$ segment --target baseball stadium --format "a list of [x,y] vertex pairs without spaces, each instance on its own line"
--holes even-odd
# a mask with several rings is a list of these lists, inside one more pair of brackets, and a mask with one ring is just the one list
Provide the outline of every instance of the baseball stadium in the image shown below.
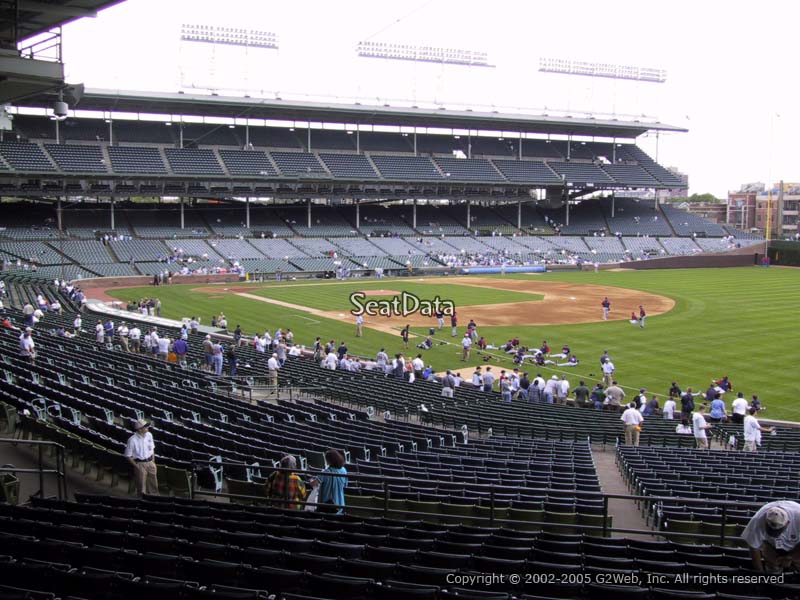
[[[174,600],[637,599],[778,600],[800,598],[799,409],[794,399],[800,351],[787,337],[795,325],[800,287],[798,242],[773,238],[797,217],[787,201],[772,215],[770,191],[764,219],[717,219],[666,199],[688,196],[688,181],[644,148],[652,138],[689,135],[689,127],[648,119],[307,99],[216,93],[109,90],[66,81],[61,29],[140,0],[9,0],[0,10],[0,261],[0,599],[113,600],[140,597]],[[358,60],[436,64],[439,69],[494,69],[484,53],[378,43],[369,38],[357,46]],[[183,24],[180,46],[277,51],[284,38],[261,30]],[[543,60],[542,72],[663,83],[666,73],[652,70],[586,73]]]

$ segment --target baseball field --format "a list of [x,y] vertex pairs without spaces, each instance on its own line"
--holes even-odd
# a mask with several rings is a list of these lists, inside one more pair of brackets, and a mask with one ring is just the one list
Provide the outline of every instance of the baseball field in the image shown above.
[[[412,339],[406,356],[420,354],[437,371],[456,369],[467,379],[478,363],[512,367],[511,358],[494,349],[478,356],[474,348],[469,362],[461,362],[460,340],[470,319],[476,321],[479,333],[496,346],[515,336],[525,345],[537,347],[546,339],[554,353],[566,342],[581,362],[574,368],[528,366],[526,370],[547,375],[566,374],[574,386],[580,378],[590,381],[600,379],[599,356],[607,348],[616,367],[618,380],[627,389],[647,388],[649,393],[665,395],[672,381],[704,391],[711,380],[728,374],[736,391],[759,394],[770,418],[800,421],[800,404],[795,399],[797,366],[800,362],[800,347],[791,341],[798,314],[800,270],[754,267],[750,268],[646,271],[612,271],[442,278],[358,279],[347,281],[287,281],[258,284],[182,285],[111,289],[105,293],[123,301],[156,295],[162,302],[162,316],[178,319],[197,315],[207,325],[213,315],[225,312],[231,331],[239,323],[246,334],[291,327],[297,343],[311,345],[316,336],[343,341],[354,354],[372,357],[383,347],[390,355],[403,350],[399,330],[407,323],[418,337]],[[437,319],[417,313],[402,317],[365,316],[364,336],[356,339],[350,294],[359,293],[367,300],[390,300],[404,291],[422,300],[452,300],[458,315],[458,335],[453,339],[449,322],[435,334],[433,349],[422,351],[415,348]],[[628,322],[631,314],[642,303],[649,314],[643,329]],[[607,295],[612,303],[610,321],[602,321],[601,300]]]

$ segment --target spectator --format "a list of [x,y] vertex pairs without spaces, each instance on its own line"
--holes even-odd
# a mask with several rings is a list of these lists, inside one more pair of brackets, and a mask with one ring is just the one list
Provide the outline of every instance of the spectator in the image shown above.
[[320,487],[318,502],[321,504],[317,507],[319,512],[328,513],[342,514],[345,504],[344,492],[348,482],[346,475],[345,460],[341,453],[334,449],[328,449],[325,453],[325,461],[328,466],[320,475],[317,481]]
[[[300,510],[310,493],[300,476],[293,472],[285,472],[273,471],[266,480],[265,487],[265,495],[275,507],[292,510]],[[295,456],[287,455],[280,460],[280,469],[297,469],[297,462]]]
[[779,573],[785,570],[800,570],[800,504],[792,501],[774,501],[766,504],[757,511],[744,530],[741,537],[748,544],[753,570],[760,572]]
[[706,431],[714,427],[705,421],[705,405],[701,405],[692,415],[692,422],[693,432],[698,449],[710,449],[709,440]]
[[748,414],[744,420],[744,439],[745,441],[744,450],[748,452],[756,452],[761,443],[761,433],[775,433],[775,427],[769,428],[762,427],[756,418],[757,409],[751,407]]
[[643,416],[638,410],[635,402],[631,402],[622,414],[620,418],[624,424],[625,445],[629,445],[638,446],[641,429],[641,425],[644,420]]
[[743,424],[748,408],[748,402],[743,396],[743,392],[738,392],[737,398],[732,403],[732,409],[731,422],[738,424]]
[[185,367],[187,363],[186,357],[188,352],[188,344],[185,339],[179,338],[174,342],[173,346],[173,350],[176,355],[178,364]]

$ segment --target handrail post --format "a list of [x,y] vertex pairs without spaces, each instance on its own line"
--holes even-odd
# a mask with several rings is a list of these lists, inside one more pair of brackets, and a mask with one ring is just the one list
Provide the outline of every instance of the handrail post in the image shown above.
[[44,484],[43,461],[43,455],[42,451],[43,445],[39,445],[38,450],[38,458],[39,480],[39,495],[42,499],[45,497],[44,492]]
[[607,495],[603,495],[603,520],[602,537],[607,537],[608,531],[608,517],[609,499]]
[[495,490],[493,486],[490,490],[490,515],[489,524],[491,528],[494,525],[495,515]]
[[725,542],[725,538],[727,519],[727,505],[722,505],[722,515],[720,533],[720,546],[724,546]]
[[[63,493],[63,500],[68,500],[67,483],[66,473],[65,454],[65,448],[60,445],[58,449],[60,458],[59,465],[59,491],[63,486]],[[62,499],[60,495],[58,500]]]

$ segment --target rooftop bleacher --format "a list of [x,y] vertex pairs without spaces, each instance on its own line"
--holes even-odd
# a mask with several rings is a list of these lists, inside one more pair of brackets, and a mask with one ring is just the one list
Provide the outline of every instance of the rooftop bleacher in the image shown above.
[[372,154],[370,158],[385,179],[396,180],[435,180],[442,179],[442,175],[436,168],[430,158],[419,156],[378,155]]
[[637,162],[654,177],[664,185],[677,186],[686,186],[676,175],[657,163],[648,155],[635,144],[626,144],[621,146],[622,150],[633,160]]
[[559,162],[551,161],[547,164],[560,176],[562,175],[566,177],[566,181],[578,184],[608,184],[613,183],[613,179],[608,175],[598,166],[589,162]]
[[270,154],[277,165],[282,175],[287,176],[309,175],[312,174],[319,175],[327,173],[325,169],[315,154],[304,152],[280,152],[272,151]]
[[636,165],[612,164],[603,164],[601,168],[613,179],[621,184],[633,187],[650,188],[659,186],[658,180],[647,172],[643,167]]
[[0,144],[0,154],[6,162],[12,169],[20,171],[55,172],[56,170],[39,145],[34,143],[1,141]]
[[363,155],[351,154],[320,153],[319,156],[334,177],[352,179],[371,179],[379,177],[367,158]]
[[433,159],[445,177],[455,181],[492,181],[501,182],[505,180],[501,173],[493,166],[491,162],[485,159],[466,159],[437,157]]
[[543,161],[523,160],[509,160],[493,159],[492,162],[508,181],[514,182],[531,183],[549,185],[558,185],[562,183],[562,179]]
[[234,176],[271,177],[278,174],[265,152],[253,150],[249,151],[221,149],[219,153],[229,173]]
[[92,145],[45,144],[45,148],[50,155],[62,171],[67,172],[90,173],[108,173],[108,168],[100,147]]
[[191,148],[166,148],[164,151],[173,173],[187,175],[224,175],[224,172],[217,159],[213,151],[209,149]]
[[116,173],[166,174],[167,170],[160,152],[158,148],[148,147],[120,146],[108,146],[108,152],[111,162],[112,170]]

